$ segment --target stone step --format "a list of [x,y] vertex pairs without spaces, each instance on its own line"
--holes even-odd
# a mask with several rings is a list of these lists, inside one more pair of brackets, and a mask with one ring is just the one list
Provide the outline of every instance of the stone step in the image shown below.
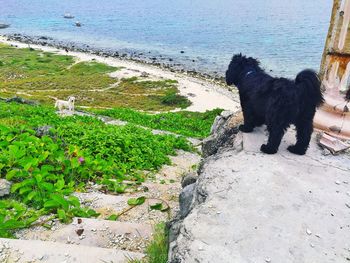
[[10,263],[14,262],[19,263],[38,262],[61,263],[65,262],[68,263],[72,262],[79,263],[94,263],[98,262],[119,263],[124,263],[143,258],[145,254],[119,250],[84,246],[82,245],[66,244],[55,242],[35,240],[26,240],[6,239],[0,238],[0,262],[6,262]]
[[[168,213],[150,209],[150,205],[162,202],[163,199],[170,207],[169,213],[172,214],[178,211],[178,197],[179,187],[174,184],[170,187],[165,185],[149,183],[144,183],[140,188],[138,192],[130,193],[126,193],[122,195],[110,195],[97,192],[85,193],[77,193],[75,194],[80,200],[83,205],[91,207],[96,211],[101,214],[99,218],[104,219],[108,218],[111,214],[118,214],[131,207],[127,203],[130,198],[136,198],[142,196],[149,197],[143,205],[137,206],[133,208],[118,218],[118,221],[153,225],[163,221],[169,220],[169,215]],[[163,206],[166,206],[165,202]]]
[[152,234],[152,225],[107,220],[103,220],[87,218],[75,218],[71,224],[61,224],[57,222],[50,230],[43,227],[39,227],[23,230],[17,233],[17,237],[28,240],[52,241],[67,244],[74,244],[95,247],[108,248],[112,248],[132,251],[143,252]]

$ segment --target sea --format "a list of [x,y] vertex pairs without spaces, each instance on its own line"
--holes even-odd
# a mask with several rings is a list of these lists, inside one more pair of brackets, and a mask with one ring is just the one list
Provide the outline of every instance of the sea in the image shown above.
[[[223,75],[233,54],[240,53],[258,58],[265,69],[277,76],[292,77],[304,68],[319,69],[322,54],[328,29],[333,0],[327,0],[168,0],[0,0],[0,22],[12,24],[8,29],[0,29],[0,35],[18,33],[33,36],[45,36],[60,40],[89,45],[98,48],[118,51],[122,50],[159,58],[166,63],[176,63],[188,69],[200,72]],[[69,13],[74,19],[67,19],[62,16]],[[81,22],[81,27],[76,26],[75,22]]]

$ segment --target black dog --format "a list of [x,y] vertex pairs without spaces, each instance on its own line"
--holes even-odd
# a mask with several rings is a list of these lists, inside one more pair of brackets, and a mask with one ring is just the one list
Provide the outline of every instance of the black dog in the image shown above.
[[240,55],[234,55],[226,73],[226,81],[228,85],[234,85],[238,87],[244,119],[244,124],[238,128],[243,132],[252,132],[254,128],[263,124],[267,125],[269,136],[267,144],[263,144],[260,149],[263,153],[272,154],[277,152],[282,138],[287,128],[292,124],[296,125],[297,137],[297,143],[288,147],[289,152],[301,155],[305,154],[308,147],[313,129],[313,119],[315,114],[316,108],[322,104],[324,100],[320,87],[320,81],[317,74],[311,70],[305,70],[299,73],[294,81],[284,78],[275,78],[265,73],[263,69],[259,67],[259,61],[253,58]]

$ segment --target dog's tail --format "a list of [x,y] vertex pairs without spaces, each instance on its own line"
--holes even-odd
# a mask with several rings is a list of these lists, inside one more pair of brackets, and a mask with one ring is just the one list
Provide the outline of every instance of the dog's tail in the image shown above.
[[58,98],[48,95],[47,97],[57,101],[58,99]]
[[308,69],[302,71],[297,75],[295,80],[295,84],[303,90],[307,94],[305,94],[313,104],[317,107],[324,103],[324,100],[323,95],[321,89],[321,83],[319,78],[316,72],[312,70]]

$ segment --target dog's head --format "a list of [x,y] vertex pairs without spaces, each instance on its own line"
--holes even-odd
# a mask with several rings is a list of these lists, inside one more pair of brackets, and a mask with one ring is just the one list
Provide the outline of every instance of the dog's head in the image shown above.
[[241,54],[241,53],[233,56],[228,68],[226,72],[226,83],[229,85],[233,85],[231,84],[237,85],[240,80],[245,74],[251,70],[258,70],[259,68],[259,61],[251,57],[247,57]]
[[74,103],[76,99],[74,96],[70,96],[68,99],[68,100],[70,103]]

